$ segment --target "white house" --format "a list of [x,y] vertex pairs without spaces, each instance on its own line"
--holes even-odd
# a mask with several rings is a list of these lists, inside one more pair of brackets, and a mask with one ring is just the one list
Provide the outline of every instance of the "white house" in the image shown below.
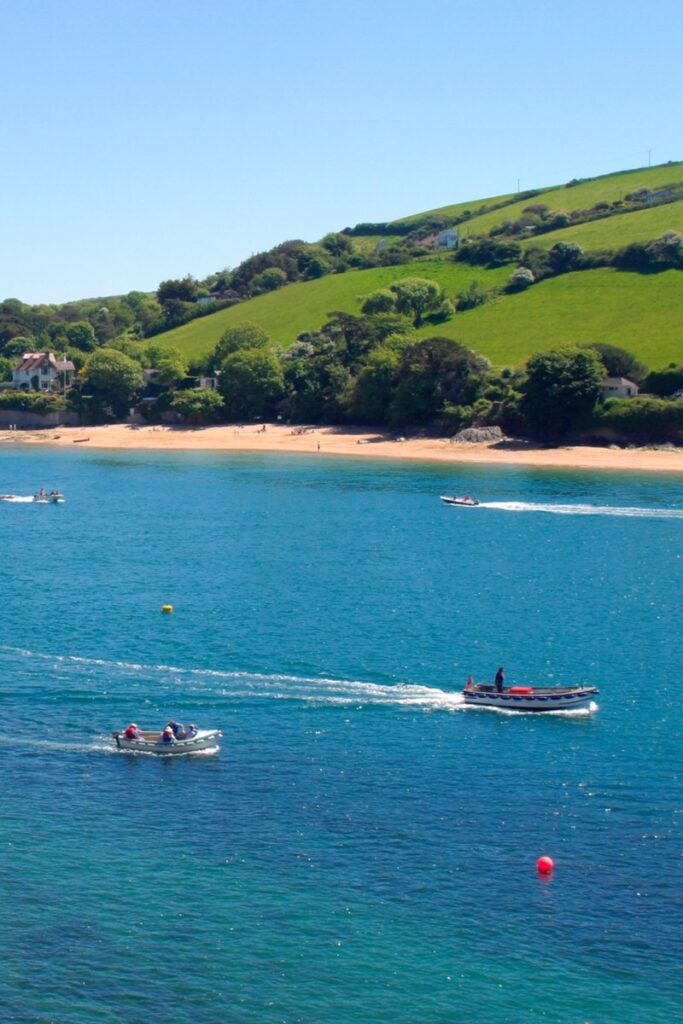
[[52,352],[30,352],[24,354],[21,362],[12,372],[13,386],[18,389],[47,391],[58,390],[72,384],[76,368],[71,360],[57,360]]
[[619,398],[636,397],[639,393],[639,386],[627,378],[619,377],[608,377],[603,381],[602,394],[603,398]]

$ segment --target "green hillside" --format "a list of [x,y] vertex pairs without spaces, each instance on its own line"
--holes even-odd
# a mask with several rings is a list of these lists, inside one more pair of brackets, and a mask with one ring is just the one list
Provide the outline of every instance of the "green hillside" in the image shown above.
[[[625,195],[641,187],[653,189],[683,181],[683,161],[650,168],[645,168],[587,180],[571,186],[567,185],[541,190],[542,194],[532,199],[525,199],[509,205],[502,209],[484,213],[469,220],[459,227],[465,236],[484,234],[504,221],[516,219],[530,203],[543,202],[552,209],[568,211],[592,208],[597,202],[612,202],[623,199]],[[454,215],[455,207],[445,207],[431,212],[436,215]],[[482,202],[474,202],[467,204],[459,204],[460,209],[477,209]],[[485,203],[497,202],[501,200],[489,200]]]
[[571,242],[580,244],[586,250],[616,249],[637,241],[647,241],[657,237],[667,230],[675,230],[683,235],[683,200],[647,209],[639,210],[613,216],[538,235],[525,243],[549,249],[558,242]]
[[174,346],[190,358],[204,355],[214,346],[227,328],[243,320],[249,320],[259,324],[269,333],[278,347],[284,348],[293,342],[300,332],[318,329],[333,311],[358,313],[363,298],[369,293],[404,277],[417,276],[427,277],[434,280],[451,295],[466,289],[474,279],[487,289],[502,284],[509,275],[509,268],[486,269],[458,264],[442,258],[426,258],[403,265],[358,271],[324,277],[314,281],[293,284],[191,322],[159,336],[159,340]]
[[[656,274],[642,274],[603,269],[570,274],[535,283],[526,293],[502,295],[483,306],[457,315],[445,323],[420,330],[423,335],[436,333],[461,340],[499,366],[517,364],[534,351],[573,341],[598,340],[625,347],[650,367],[657,368],[683,358],[683,273],[673,270]],[[311,281],[292,284],[191,322],[159,336],[159,340],[179,348],[189,359],[208,353],[228,326],[247,319],[262,325],[281,349],[291,344],[300,332],[318,329],[332,311],[358,312],[364,295],[408,275],[433,278],[453,298],[476,280],[486,291],[504,284],[514,267],[510,265],[492,270],[453,262],[450,252],[435,256],[427,256],[402,264],[330,275]],[[469,235],[483,235],[505,220],[515,220],[531,202],[544,203],[552,210],[590,210],[598,203],[614,203],[638,188],[656,189],[683,181],[683,162],[624,172],[543,190],[537,198],[521,200],[472,218],[457,228]],[[683,234],[683,199],[621,213],[526,238],[521,245],[550,248],[559,241],[578,242],[586,251],[616,250],[634,241],[648,241],[673,228]],[[430,214],[452,216],[513,198],[502,196],[444,207],[395,222],[405,224]],[[380,236],[358,236],[353,243],[367,251],[374,248]]]
[[[457,315],[437,328],[440,335],[455,338],[490,359],[497,366],[518,364],[534,352],[564,344],[591,341],[607,342],[627,349],[647,366],[657,368],[683,359],[683,274],[675,269],[660,274],[642,275],[602,269],[569,274],[541,282],[523,293],[501,297],[494,302]],[[435,330],[422,328],[420,334],[429,336]]]

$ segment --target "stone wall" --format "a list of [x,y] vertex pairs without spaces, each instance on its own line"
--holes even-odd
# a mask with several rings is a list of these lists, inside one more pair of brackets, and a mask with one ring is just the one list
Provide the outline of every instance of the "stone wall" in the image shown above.
[[48,429],[60,426],[78,426],[79,419],[77,413],[68,411],[54,412],[44,415],[37,414],[27,410],[15,410],[2,408],[0,412],[0,429],[6,429],[12,425],[16,425],[17,429],[39,429],[44,428]]

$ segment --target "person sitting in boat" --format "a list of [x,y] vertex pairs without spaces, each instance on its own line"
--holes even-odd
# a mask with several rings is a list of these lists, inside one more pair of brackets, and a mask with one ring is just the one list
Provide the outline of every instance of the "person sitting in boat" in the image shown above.
[[495,688],[498,693],[502,693],[504,688],[504,671],[503,667],[499,667],[496,673],[494,682]]
[[166,726],[163,731],[161,739],[165,743],[175,743],[175,737],[172,729],[170,726]]
[[125,737],[128,739],[138,739],[142,738],[142,733],[137,724],[133,723],[128,725],[125,731]]
[[184,739],[192,739],[196,737],[198,732],[197,724],[191,723],[185,732]]
[[186,730],[184,725],[171,720],[167,724],[166,728],[171,728],[174,738],[178,740],[186,738]]

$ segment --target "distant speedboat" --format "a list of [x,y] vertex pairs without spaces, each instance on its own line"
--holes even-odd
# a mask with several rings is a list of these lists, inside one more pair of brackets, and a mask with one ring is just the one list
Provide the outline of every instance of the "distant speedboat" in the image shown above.
[[440,500],[444,503],[450,505],[467,506],[471,507],[479,505],[479,501],[476,499],[469,496],[444,496],[442,495]]
[[53,491],[49,493],[41,492],[33,496],[33,502],[46,504],[53,503],[63,503],[65,500],[63,495],[57,491]]
[[499,691],[492,684],[468,684],[463,691],[464,703],[471,706],[504,708],[510,710],[542,712],[543,711],[570,710],[587,707],[599,692],[596,687],[569,686],[565,687],[547,687],[515,686]]
[[198,730],[192,738],[174,739],[167,742],[162,739],[163,731],[142,731],[137,738],[128,738],[125,734],[125,730],[116,731],[112,733],[118,749],[131,752],[148,753],[163,755],[173,755],[188,754],[209,749],[218,749],[218,742],[222,736],[222,732],[217,729]]

